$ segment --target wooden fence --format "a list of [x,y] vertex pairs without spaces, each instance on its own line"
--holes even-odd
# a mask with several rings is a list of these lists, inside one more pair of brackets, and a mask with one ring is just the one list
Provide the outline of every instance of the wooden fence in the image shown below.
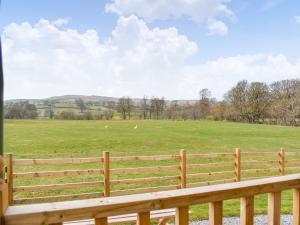
[[[190,187],[195,187],[254,179],[269,176],[275,176],[298,172],[300,171],[300,153],[296,152],[285,152],[283,148],[278,151],[260,152],[242,152],[239,148],[233,152],[204,154],[200,153],[187,154],[185,150],[180,150],[179,154],[172,155],[138,156],[111,157],[109,152],[103,152],[102,157],[86,158],[33,159],[13,159],[13,154],[7,154],[7,177],[8,199],[9,205],[74,200],[152,192],[178,189]],[[67,164],[94,164],[94,168],[90,169],[78,169],[51,171],[41,171],[41,167],[55,165],[65,165]],[[94,180],[81,182],[69,182],[45,184],[48,178],[61,177],[65,182],[65,177],[74,177],[76,176],[82,177],[93,176]],[[141,163],[153,162],[154,166],[121,167],[118,165],[126,162],[137,163]],[[80,193],[72,194],[61,194],[57,195],[55,191],[61,190],[80,190]],[[27,165],[30,169],[37,165],[39,170],[34,172],[22,171]],[[31,193],[33,197],[17,197],[21,193]],[[100,191],[81,192],[81,190],[88,188],[96,189]],[[36,185],[33,179],[42,179],[42,184]],[[27,178],[27,182],[20,182],[16,185],[16,181],[22,180]],[[42,197],[36,194],[41,192],[44,193]],[[164,162],[166,163],[158,166],[158,162]],[[133,184],[134,188],[130,188]]]
[[151,225],[150,214],[151,211],[176,208],[175,225],[189,225],[189,206],[197,204],[209,203],[209,225],[221,225],[223,218],[223,201],[231,199],[240,199],[240,225],[253,225],[254,209],[254,198],[256,195],[268,193],[268,214],[269,220],[268,224],[276,225],[280,225],[281,195],[281,191],[293,189],[293,225],[300,225],[300,174],[284,176],[260,179],[255,180],[201,187],[151,193],[130,195],[130,199],[128,196],[111,197],[85,200],[81,200],[48,204],[49,203],[31,205],[15,206],[8,207],[4,214],[4,225],[62,225],[66,222],[92,219],[96,225],[107,225],[109,217],[114,216],[130,214],[137,214],[137,224],[142,225]]

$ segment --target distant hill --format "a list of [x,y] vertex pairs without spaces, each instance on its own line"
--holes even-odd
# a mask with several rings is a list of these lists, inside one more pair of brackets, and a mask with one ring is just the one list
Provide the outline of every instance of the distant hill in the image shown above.
[[[104,110],[110,108],[115,108],[119,98],[114,97],[100,96],[90,95],[92,96],[82,95],[64,95],[62,96],[55,96],[47,98],[41,99],[16,99],[6,100],[4,104],[8,104],[14,102],[18,102],[27,101],[31,104],[33,104],[37,107],[40,117],[43,117],[45,109],[49,108],[50,104],[54,106],[56,112],[64,110],[72,110],[79,111],[78,107],[75,102],[76,99],[82,99],[86,105],[88,110]],[[173,101],[177,101],[178,105],[188,104],[188,103],[192,104],[196,102],[196,100],[166,100],[166,103],[169,104]],[[132,98],[133,102],[138,106],[142,102],[142,98]]]
[[[6,100],[5,103],[14,102],[28,101],[32,104],[35,104],[36,106],[45,105],[45,103],[52,102],[56,104],[64,105],[69,106],[69,104],[75,104],[75,100],[81,98],[86,104],[91,103],[96,103],[106,105],[106,103],[112,102],[116,103],[118,102],[118,98],[114,97],[100,96],[93,95],[89,96],[85,95],[64,95],[62,96],[55,96],[47,98],[41,99],[16,99]],[[177,101],[179,105],[180,104],[186,104],[190,103],[192,104],[196,102],[196,100],[166,100],[167,104],[173,101]],[[142,99],[143,98],[134,98],[132,99],[136,104],[141,103]]]

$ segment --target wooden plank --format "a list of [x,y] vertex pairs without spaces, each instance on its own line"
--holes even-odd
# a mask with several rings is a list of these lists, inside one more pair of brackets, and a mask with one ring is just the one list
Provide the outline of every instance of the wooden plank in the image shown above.
[[235,179],[226,179],[222,180],[215,180],[211,181],[195,182],[187,184],[188,187],[198,187],[211,185],[222,184],[231,182],[235,182]]
[[[285,163],[290,164],[295,164],[293,163],[298,164],[300,163],[300,160],[298,159],[292,159],[290,160],[285,160]],[[285,155],[287,154],[286,152]]]
[[97,181],[93,182],[84,182],[74,183],[56,184],[43,185],[27,186],[20,186],[13,188],[13,192],[35,191],[56,190],[60,190],[78,188],[84,188],[97,187],[104,184],[104,182],[102,181]]
[[97,198],[103,197],[105,195],[101,192],[95,192],[91,193],[85,193],[69,195],[64,195],[48,196],[44,197],[26,198],[20,198],[14,199],[14,204],[24,204],[43,203],[53,202],[62,201],[69,201],[86,199]]
[[104,151],[106,152],[103,152],[103,172],[104,178],[103,176],[104,182],[104,196],[106,197],[110,196],[110,156],[108,151]]
[[8,193],[8,204],[11,205],[13,204],[13,156],[10,152],[8,155],[7,153],[7,177]]
[[187,169],[205,169],[214,168],[227,167],[229,166],[234,167],[234,163],[232,162],[221,162],[216,163],[209,163],[193,164],[187,164]]
[[108,225],[108,221],[107,217],[103,217],[105,218],[95,218],[95,225]]
[[116,157],[111,157],[110,160],[112,162],[131,161],[158,161],[165,160],[178,160],[180,159],[179,155],[158,155],[154,156],[134,156]]
[[189,223],[189,207],[187,206],[183,206],[176,208],[175,221],[175,225],[188,225]]
[[247,157],[252,156],[256,156],[260,157],[267,156],[272,156],[276,157],[277,153],[275,152],[244,152],[243,150],[243,156]]
[[266,168],[262,169],[255,169],[241,170],[241,173],[244,174],[262,174],[276,172],[278,173],[279,169],[277,168]]
[[181,188],[186,188],[186,151],[182,149],[180,152],[180,184]]
[[253,225],[254,217],[254,197],[252,196],[248,196],[246,197],[242,197],[240,200],[240,225]]
[[293,225],[300,225],[300,189],[298,188],[294,189],[293,190]]
[[162,172],[178,171],[180,169],[178,165],[173,165],[171,166],[164,166],[146,167],[126,168],[120,168],[110,169],[111,174],[134,174],[145,173]]
[[223,171],[221,172],[215,172],[199,173],[191,174],[187,174],[187,178],[189,179],[198,178],[203,178],[218,177],[222,177],[231,175],[233,176],[235,175],[235,171]]
[[280,215],[281,205],[281,192],[276,192],[274,193],[269,193],[268,196],[268,221],[269,225],[280,225],[280,219],[281,213]]
[[100,157],[94,157],[92,158],[65,158],[47,159],[17,159],[13,160],[13,164],[16,165],[50,165],[69,164],[73,164],[92,163],[98,163],[103,161],[104,160]]
[[140,212],[142,213],[138,213],[137,218],[137,225],[150,225],[150,212]]
[[235,171],[235,181],[238,182],[241,180],[241,153],[239,148],[237,148],[235,152],[235,161],[234,165]]
[[242,163],[243,167],[250,166],[259,166],[274,165],[278,164],[278,160],[259,160],[261,161],[255,160],[250,160],[246,161],[242,161]]
[[141,178],[129,179],[115,180],[111,180],[110,183],[111,185],[128,184],[135,184],[151,182],[161,182],[173,180],[179,180],[180,178],[180,176],[165,176],[161,177],[153,177]]
[[91,169],[87,170],[73,170],[55,171],[51,171],[35,172],[17,173],[13,174],[13,178],[15,179],[28,178],[50,177],[57,176],[57,177],[66,176],[71,176],[90,175],[99,175],[103,174],[103,170],[99,169]]
[[[35,204],[28,206],[11,206],[6,210],[5,215],[6,225],[40,225],[44,223],[55,223],[65,221],[72,221],[77,220],[92,219],[96,216],[97,218],[149,211],[172,208],[185,207],[186,205],[205,204],[203,203],[222,201],[230,199],[243,198],[247,200],[242,204],[241,210],[245,215],[248,211],[252,215],[249,205],[254,200],[250,201],[251,197],[244,197],[274,192],[300,187],[300,174],[289,175],[250,181],[245,181],[204,187],[181,189],[171,191],[151,193],[140,194],[129,196],[112,197],[91,199],[87,200],[81,200],[66,202]],[[249,216],[245,216],[244,221],[249,221]],[[248,224],[244,222],[242,225]]]
[[223,202],[221,201],[217,201],[219,202],[213,202],[209,203],[209,225],[222,225],[223,223]]
[[133,194],[146,193],[150,192],[163,191],[179,189],[181,187],[178,185],[171,185],[167,186],[160,186],[156,187],[138,188],[133,189],[119,190],[111,191],[111,196],[129,195]]
[[222,158],[232,157],[235,155],[231,153],[208,153],[206,154],[187,154],[187,159],[205,159]]

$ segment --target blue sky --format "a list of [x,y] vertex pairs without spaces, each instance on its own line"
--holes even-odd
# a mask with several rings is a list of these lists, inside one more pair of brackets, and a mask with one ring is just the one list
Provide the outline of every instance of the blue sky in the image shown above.
[[[169,98],[197,98],[197,92],[202,88],[211,88],[215,96],[221,98],[228,88],[238,80],[245,79],[252,81],[257,80],[267,82],[271,82],[275,80],[300,77],[299,69],[300,49],[300,26],[295,17],[300,15],[300,1],[296,0],[234,0],[230,1],[206,0],[199,0],[205,8],[212,1],[225,7],[230,13],[226,12],[218,13],[203,19],[195,18],[195,12],[187,10],[174,19],[174,15],[179,9],[174,9],[173,15],[164,17],[160,10],[150,18],[137,0],[126,0],[129,5],[118,4],[118,0],[103,1],[89,0],[45,0],[41,1],[31,0],[22,1],[18,0],[2,0],[0,24],[4,44],[13,42],[16,46],[4,52],[4,62],[8,68],[6,72],[8,85],[11,89],[6,91],[7,98],[33,97],[45,97],[53,95],[70,94],[87,94],[120,96],[127,95],[138,97],[145,95],[163,95]],[[75,75],[70,81],[81,83],[85,79],[97,80],[85,88],[63,88],[69,83],[66,77],[59,88],[49,91],[47,85],[43,88],[37,88],[38,93],[30,91],[36,87],[43,85],[57,77],[54,73],[45,74],[45,79],[40,78],[35,82],[30,80],[30,76],[23,75],[31,70],[43,69],[30,66],[16,70],[11,68],[14,57],[22,46],[32,44],[32,40],[27,40],[17,45],[13,35],[23,22],[28,22],[33,28],[42,18],[51,23],[61,18],[67,20],[66,24],[57,26],[58,31],[75,30],[80,34],[84,34],[88,29],[96,31],[100,45],[105,45],[113,39],[112,31],[116,29],[122,18],[128,18],[132,15],[136,17],[135,23],[139,21],[146,24],[147,29],[154,31],[157,27],[162,31],[174,27],[177,31],[176,35],[185,37],[188,41],[186,48],[190,48],[192,42],[198,48],[182,58],[175,57],[184,65],[176,70],[185,71],[173,77],[166,77],[164,85],[169,85],[168,79],[177,80],[171,82],[174,92],[165,88],[160,84],[154,83],[148,88],[135,88],[135,78],[133,68],[128,72],[119,72],[113,76],[110,71],[101,77],[102,66],[91,72],[97,74],[90,77],[85,72],[84,78],[82,74]],[[139,86],[147,83],[148,79],[158,80],[162,78],[163,74],[156,78],[156,69],[144,77],[138,73]],[[182,49],[173,51],[169,49],[161,52],[169,63],[175,54],[182,54]],[[271,66],[278,61],[288,68],[285,75],[283,70],[277,73],[266,66]],[[211,34],[209,28],[211,21],[217,21],[226,26],[226,30],[213,30]],[[122,68],[127,65],[117,63],[128,60],[121,52],[118,56],[114,56],[113,64]],[[50,50],[35,49],[29,47],[21,53],[26,54],[31,51],[41,58],[48,56],[39,55]],[[112,4],[122,12],[109,11],[105,9],[107,4]],[[12,87],[14,82],[23,79],[29,79],[20,85],[21,89]],[[150,58],[146,57],[139,66],[147,68]],[[104,87],[100,80],[113,81],[110,88],[108,84]],[[162,71],[171,65],[158,65],[157,70]],[[235,67],[242,68],[237,71],[233,69],[232,74],[239,74],[232,78],[230,69]],[[223,77],[218,73],[214,73],[214,66],[224,73]],[[18,28],[5,30],[13,23],[17,24]],[[176,0],[180,6],[184,6],[186,0]],[[205,10],[199,9],[199,14],[205,14]],[[48,41],[44,38],[43,45],[47,46]],[[225,80],[224,85],[214,85]],[[166,69],[165,73],[169,73],[173,70]],[[136,46],[135,42],[128,46]],[[210,81],[206,76],[213,77]],[[130,40],[130,30],[127,34]],[[25,31],[24,38],[28,35]],[[113,49],[110,44],[108,49]],[[188,89],[188,94],[183,90]],[[157,46],[160,50],[163,46]],[[70,51],[65,49],[66,54]],[[61,61],[56,63],[61,65]],[[75,77],[79,77],[77,81]],[[197,85],[193,85],[196,81]],[[118,84],[118,88],[114,88]],[[119,48],[121,47],[114,43]]]

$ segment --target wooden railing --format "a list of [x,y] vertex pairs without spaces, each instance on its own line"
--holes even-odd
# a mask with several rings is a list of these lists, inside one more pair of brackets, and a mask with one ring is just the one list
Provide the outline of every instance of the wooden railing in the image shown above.
[[[255,179],[268,176],[276,176],[291,173],[300,172],[300,153],[296,152],[286,152],[282,149],[272,152],[243,152],[236,148],[235,152],[230,153],[188,154],[182,149],[178,155],[138,156],[111,157],[109,152],[103,152],[103,157],[85,158],[36,159],[13,159],[13,154],[7,154],[7,166],[8,170],[7,177],[9,205],[18,204],[25,204],[85,199],[143,193],[158,191],[172,190],[189,187],[197,187],[246,180]],[[49,166],[53,165],[57,166],[66,164],[77,164],[97,165],[90,169],[77,169],[53,171],[51,170],[41,171],[42,166]],[[59,178],[76,177],[74,176],[93,178],[92,180],[87,179],[82,182],[67,182],[63,179],[63,183],[46,183],[48,178]],[[139,163],[141,161],[148,163],[155,163],[151,166],[121,167],[115,164],[131,162],[135,162]],[[81,193],[71,194],[50,195],[48,191],[70,190],[79,189]],[[13,172],[17,170],[23,171],[26,166],[31,168],[38,165],[39,170],[31,172]],[[17,194],[29,193],[34,197],[17,197]],[[43,179],[43,183],[38,185],[35,184],[34,179]],[[89,188],[98,191],[81,192]],[[44,192],[43,196],[36,197],[38,193]],[[158,162],[168,162],[158,166]],[[14,184],[18,180],[18,185]],[[27,182],[22,183],[23,179]]]
[[231,199],[240,199],[240,225],[252,225],[254,213],[254,197],[257,195],[268,193],[268,210],[269,224],[276,225],[280,225],[281,196],[281,192],[285,190],[293,189],[293,225],[300,225],[300,174],[268,178],[202,187],[184,189],[134,195],[81,200],[48,204],[49,203],[19,206],[9,206],[4,215],[5,221],[5,225],[61,225],[65,222],[91,219],[95,220],[95,225],[107,225],[108,221],[108,217],[133,213],[138,213],[137,224],[144,225],[150,225],[150,212],[155,210],[176,208],[175,225],[187,225],[189,221],[189,206],[197,204],[209,203],[209,221],[210,225],[221,225],[223,218],[223,201]]

